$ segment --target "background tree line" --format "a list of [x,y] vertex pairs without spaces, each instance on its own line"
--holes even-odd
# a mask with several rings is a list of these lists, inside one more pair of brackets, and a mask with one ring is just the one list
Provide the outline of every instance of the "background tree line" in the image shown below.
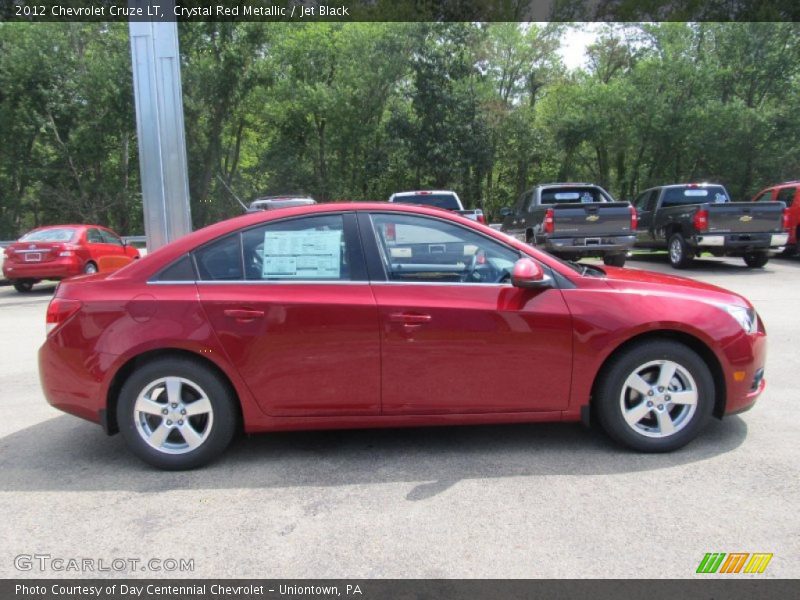
[[[689,180],[711,180],[725,183],[736,200],[745,200],[766,184],[800,177],[800,25],[795,23],[672,23],[604,26],[589,52],[586,68],[566,70],[558,52],[569,26],[508,23],[360,23],[346,24],[186,23],[179,25],[193,223],[199,227],[242,212],[219,178],[246,200],[268,193],[305,192],[321,200],[384,200],[394,191],[421,188],[455,189],[470,206],[481,206],[493,216],[536,181],[593,180],[624,200],[650,185]],[[127,24],[45,24],[0,24],[0,239],[8,239],[33,226],[52,222],[102,222],[130,235],[143,231]]]

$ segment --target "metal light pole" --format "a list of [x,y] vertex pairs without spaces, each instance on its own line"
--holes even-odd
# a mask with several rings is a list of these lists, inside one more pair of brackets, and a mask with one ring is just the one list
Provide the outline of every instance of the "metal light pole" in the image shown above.
[[[192,231],[189,194],[177,25],[175,20],[158,20],[148,21],[131,19],[129,23],[136,116],[144,212],[144,222],[148,252],[153,250]],[[172,15],[174,1],[163,0],[158,3],[166,15]],[[129,0],[129,7],[142,7],[147,14],[148,0]]]

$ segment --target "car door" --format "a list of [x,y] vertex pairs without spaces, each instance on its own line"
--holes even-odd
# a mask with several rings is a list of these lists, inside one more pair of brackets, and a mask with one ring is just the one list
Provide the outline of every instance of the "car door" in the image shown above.
[[380,361],[377,308],[367,277],[353,214],[326,214],[278,220],[237,232],[195,251],[194,258],[199,275],[198,292],[204,310],[230,360],[236,367],[264,412],[276,416],[318,416],[373,415],[380,413]]
[[510,272],[520,253],[504,244],[451,221],[428,216],[376,212],[359,216],[381,327],[382,413],[387,414],[487,413],[561,410],[567,407],[572,365],[572,341],[571,318],[559,289],[522,290],[509,284]]
[[103,229],[99,229],[101,236],[105,245],[105,254],[103,258],[103,264],[100,268],[101,271],[114,270],[118,269],[130,263],[133,259],[126,251],[125,245],[119,237],[109,230]]
[[106,242],[100,229],[96,227],[89,227],[86,232],[86,246],[89,256],[88,260],[95,263],[99,271],[105,271],[109,270],[108,265],[109,261],[108,258],[112,249]]

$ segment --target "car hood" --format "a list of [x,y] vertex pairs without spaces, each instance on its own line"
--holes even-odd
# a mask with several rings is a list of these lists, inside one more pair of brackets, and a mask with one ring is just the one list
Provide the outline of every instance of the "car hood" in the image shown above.
[[647,293],[675,295],[708,302],[723,304],[730,304],[751,307],[750,303],[745,297],[724,288],[695,280],[683,277],[636,269],[609,267],[605,266],[601,269],[606,272],[605,282],[611,287],[618,290],[647,294]]

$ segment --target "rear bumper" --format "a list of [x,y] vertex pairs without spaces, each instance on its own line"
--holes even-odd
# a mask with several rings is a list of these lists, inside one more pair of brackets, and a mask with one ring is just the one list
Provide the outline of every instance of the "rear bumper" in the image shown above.
[[81,274],[82,270],[80,262],[73,257],[68,257],[42,263],[28,263],[6,260],[3,265],[3,273],[6,279],[12,280],[27,279],[63,279]]
[[777,249],[787,244],[789,240],[789,233],[736,233],[695,235],[689,243],[696,248],[707,248],[713,250],[721,250],[725,252],[744,252],[752,250],[762,250]]
[[545,242],[544,246],[546,250],[556,253],[563,252],[568,253],[589,254],[600,253],[604,254],[623,253],[631,249],[636,239],[635,235],[627,235],[625,236],[588,236],[553,238],[548,238]]

